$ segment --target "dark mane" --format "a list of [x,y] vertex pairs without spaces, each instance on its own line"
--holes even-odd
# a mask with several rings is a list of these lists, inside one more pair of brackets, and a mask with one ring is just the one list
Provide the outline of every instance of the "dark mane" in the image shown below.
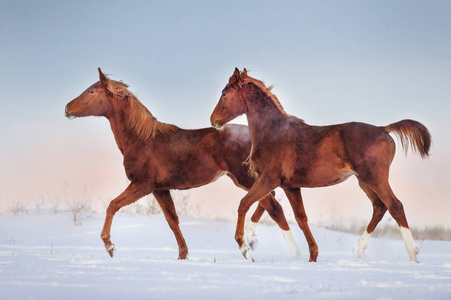
[[240,75],[240,86],[242,87],[249,83],[253,84],[262,91],[272,100],[275,105],[282,113],[286,114],[280,102],[277,97],[273,94],[272,94],[271,90],[273,86],[266,87],[266,85],[261,81],[257,79],[251,77],[247,75],[247,70],[244,70]]
[[108,82],[107,90],[113,94],[113,99],[128,99],[130,106],[130,115],[129,120],[133,129],[134,129],[139,138],[143,139],[147,139],[151,137],[155,137],[157,131],[165,135],[173,133],[181,129],[174,125],[159,122],[141,102],[137,98],[133,93],[128,90],[128,85],[122,82],[109,79]]

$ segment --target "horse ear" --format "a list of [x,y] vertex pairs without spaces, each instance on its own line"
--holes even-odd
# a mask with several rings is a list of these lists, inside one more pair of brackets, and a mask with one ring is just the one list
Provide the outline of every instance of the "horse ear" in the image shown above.
[[98,69],[100,81],[103,86],[106,87],[108,82],[108,79],[104,73],[102,72],[100,66]]
[[230,78],[229,80],[229,84],[232,85],[237,84],[235,83],[239,82],[240,78],[240,72],[237,67],[236,69],[235,67],[235,70],[233,74]]
[[244,68],[242,74],[245,76],[247,76],[247,70],[248,69]]

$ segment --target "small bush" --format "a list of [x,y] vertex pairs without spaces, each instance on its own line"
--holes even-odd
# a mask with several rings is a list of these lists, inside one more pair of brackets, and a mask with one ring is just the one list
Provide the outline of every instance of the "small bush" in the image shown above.
[[21,213],[27,212],[27,210],[25,206],[22,202],[16,200],[13,204],[7,211],[9,213],[13,213],[11,214],[17,215]]
[[[422,229],[417,228],[413,227],[410,228],[414,239],[419,240],[430,240],[451,241],[451,229],[440,226],[429,226]],[[372,235],[374,237],[388,238],[392,239],[396,239],[400,238],[400,231],[398,225],[388,224],[380,224],[375,230]],[[324,226],[325,228],[337,231],[349,233],[359,235],[363,233],[366,229],[366,225],[354,226],[345,226],[341,224],[334,225]]]

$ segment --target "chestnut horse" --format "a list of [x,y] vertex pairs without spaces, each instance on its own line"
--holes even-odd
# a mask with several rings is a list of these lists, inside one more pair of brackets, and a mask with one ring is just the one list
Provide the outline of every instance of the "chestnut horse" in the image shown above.
[[[241,202],[239,207],[236,237],[240,249],[245,249],[242,237],[244,229],[244,216],[252,204],[268,194],[272,190],[279,186],[286,190],[304,187],[320,187],[333,185],[342,182],[352,175],[356,176],[360,186],[372,202],[373,208],[373,217],[359,241],[357,256],[363,255],[370,236],[388,209],[399,226],[410,260],[415,262],[418,251],[408,225],[402,204],[395,196],[389,184],[389,168],[395,154],[395,144],[388,132],[392,132],[400,138],[403,147],[407,150],[408,144],[424,158],[428,156],[431,144],[431,137],[428,129],[417,121],[405,120],[381,127],[355,122],[326,126],[310,126],[300,119],[289,115],[284,111],[279,101],[262,82],[247,75],[246,69],[241,72],[237,68],[230,78],[211,116],[211,124],[218,129],[239,115],[246,114],[249,128],[252,145],[249,163],[256,177],[255,183]],[[302,229],[309,228],[301,199],[295,203],[291,202],[297,221]],[[316,261],[318,248],[312,237],[307,237],[310,253],[310,261]]]
[[[100,81],[93,84],[79,96],[67,104],[65,112],[69,119],[87,116],[105,116],[109,121],[118,147],[123,155],[126,174],[131,183],[121,195],[111,201],[107,209],[105,221],[101,236],[108,253],[113,256],[115,248],[110,239],[110,233],[113,217],[119,209],[134,202],[152,192],[163,212],[166,219],[176,238],[179,249],[179,259],[185,259],[188,253],[188,249],[180,229],[178,218],[169,189],[187,189],[208,184],[223,174],[227,174],[237,186],[247,190],[253,185],[254,180],[248,173],[248,168],[243,163],[249,155],[251,146],[248,129],[242,125],[230,125],[221,132],[211,128],[192,130],[185,130],[173,125],[159,122],[129,90],[127,85],[118,81],[111,80],[99,70]],[[274,198],[272,194],[268,194],[260,203],[281,228],[292,256],[299,252],[280,205]]]

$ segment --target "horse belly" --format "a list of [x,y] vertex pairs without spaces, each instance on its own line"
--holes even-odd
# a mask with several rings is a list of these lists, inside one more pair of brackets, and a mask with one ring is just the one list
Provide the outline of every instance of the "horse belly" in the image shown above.
[[300,161],[292,177],[291,181],[296,185],[300,187],[321,187],[333,185],[343,182],[351,176],[355,174],[351,166],[343,156],[339,156],[335,153],[329,153],[317,156],[317,159],[313,159]]
[[352,170],[342,170],[334,172],[316,172],[309,174],[309,173],[296,176],[286,182],[290,184],[284,184],[294,187],[311,187],[309,188],[318,187],[323,187],[338,184],[346,180],[351,176],[355,174]]
[[200,166],[199,165],[195,166],[185,165],[184,167],[163,169],[159,170],[156,180],[156,186],[161,189],[188,189],[202,186],[214,181],[225,173],[220,171],[216,168],[208,168],[206,165]]
[[329,176],[322,176],[314,177],[314,178],[311,183],[312,187],[320,187],[329,186],[333,185],[338,184],[346,180],[355,173],[349,170],[343,170],[341,171],[337,173],[339,174],[332,174]]

